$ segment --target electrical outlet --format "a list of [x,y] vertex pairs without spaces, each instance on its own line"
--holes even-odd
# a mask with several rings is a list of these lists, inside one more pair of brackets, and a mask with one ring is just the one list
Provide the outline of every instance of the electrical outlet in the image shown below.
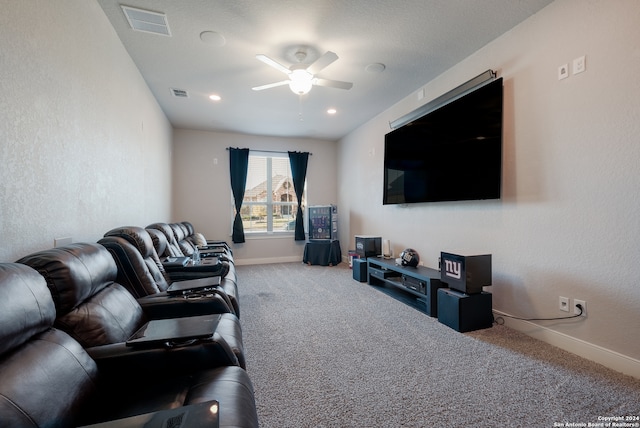
[[61,238],[54,238],[54,247],[60,247],[68,245],[72,243],[72,237],[63,237]]
[[562,311],[569,312],[569,298],[561,296],[559,298],[559,309]]
[[573,60],[573,75],[578,74],[584,72],[586,69],[586,59],[584,55]]
[[[577,315],[582,314],[580,315],[586,317],[587,313],[587,311],[586,302],[582,300],[574,299],[574,305],[573,303],[574,310],[574,314]],[[579,307],[578,309],[577,305],[581,305],[582,309],[582,313],[581,313]]]

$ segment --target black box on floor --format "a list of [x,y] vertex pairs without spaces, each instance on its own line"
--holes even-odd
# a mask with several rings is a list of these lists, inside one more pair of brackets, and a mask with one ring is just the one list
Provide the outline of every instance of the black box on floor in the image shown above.
[[446,288],[439,288],[437,294],[438,320],[444,324],[459,332],[466,332],[491,327],[493,323],[492,302],[492,297],[491,293],[483,292],[476,294],[467,294]]
[[354,279],[360,282],[368,282],[367,271],[367,260],[359,258],[354,258],[352,267],[353,271],[353,279]]

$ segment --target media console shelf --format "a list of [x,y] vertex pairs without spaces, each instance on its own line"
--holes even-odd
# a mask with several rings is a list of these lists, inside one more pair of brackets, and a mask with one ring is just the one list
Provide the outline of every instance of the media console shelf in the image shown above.
[[425,304],[426,313],[433,317],[438,317],[437,289],[444,288],[448,286],[440,281],[440,271],[430,268],[420,266],[416,267],[407,267],[395,264],[395,259],[385,259],[381,257],[368,257],[367,264],[368,284],[377,286],[390,285],[401,289],[416,296],[417,300]]

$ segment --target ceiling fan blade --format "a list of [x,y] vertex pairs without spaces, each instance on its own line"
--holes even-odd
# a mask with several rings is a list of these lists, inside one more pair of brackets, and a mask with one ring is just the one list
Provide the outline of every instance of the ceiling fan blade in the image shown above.
[[285,85],[289,84],[290,80],[284,80],[286,81],[274,82],[276,83],[266,84],[261,86],[253,87],[252,90],[257,91]]
[[314,75],[316,74],[338,59],[338,56],[334,52],[328,51],[319,58],[307,68],[308,72]]
[[321,86],[329,87],[348,90],[352,88],[353,84],[354,83],[348,82],[318,78],[314,78],[314,85]]
[[290,72],[289,68],[288,68],[274,60],[262,54],[255,55],[257,59],[274,68],[286,74],[289,74]]

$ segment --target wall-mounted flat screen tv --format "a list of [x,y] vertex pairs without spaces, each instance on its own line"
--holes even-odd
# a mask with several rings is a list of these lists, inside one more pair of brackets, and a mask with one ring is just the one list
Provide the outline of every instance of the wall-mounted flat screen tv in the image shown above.
[[503,83],[499,78],[385,135],[383,204],[401,204],[427,202],[501,199],[502,163]]

